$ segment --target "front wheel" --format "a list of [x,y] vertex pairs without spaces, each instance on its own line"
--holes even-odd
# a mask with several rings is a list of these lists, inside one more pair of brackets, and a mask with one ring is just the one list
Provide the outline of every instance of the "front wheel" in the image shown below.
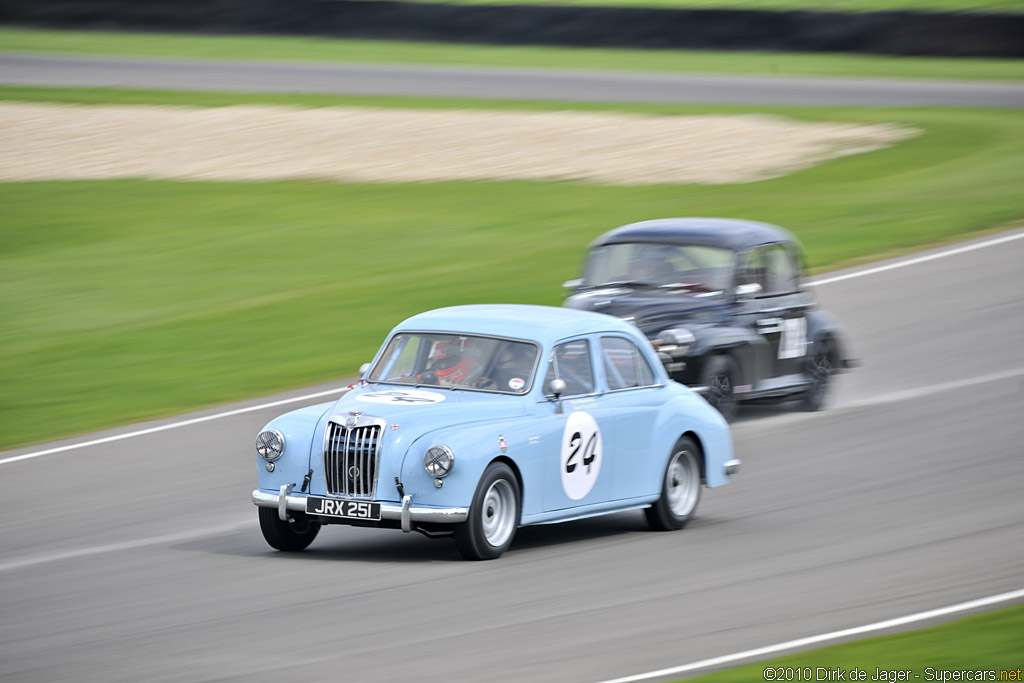
[[645,512],[648,522],[653,529],[663,531],[679,529],[686,525],[694,515],[701,496],[701,482],[699,460],[699,451],[693,440],[687,437],[682,437],[677,441],[665,471],[661,496],[650,508],[646,508]]
[[492,462],[485,470],[477,487],[467,521],[455,527],[455,541],[460,552],[466,559],[475,560],[496,559],[502,555],[512,542],[519,523],[521,498],[518,482],[512,470],[503,462]]
[[708,403],[718,410],[727,421],[732,420],[738,411],[738,404],[735,394],[735,382],[738,375],[737,364],[731,356],[725,355],[715,355],[708,359],[703,372],[703,382],[707,389],[705,396]]
[[294,513],[292,522],[280,520],[277,508],[258,507],[260,527],[265,539],[270,546],[278,550],[288,552],[295,552],[302,551],[310,545],[317,535],[320,529],[320,524],[310,519],[307,515],[300,513]]
[[810,384],[801,397],[801,406],[804,410],[812,412],[822,408],[826,400],[830,384],[832,371],[834,366],[832,345],[827,341],[817,343],[817,349],[808,361],[807,372]]

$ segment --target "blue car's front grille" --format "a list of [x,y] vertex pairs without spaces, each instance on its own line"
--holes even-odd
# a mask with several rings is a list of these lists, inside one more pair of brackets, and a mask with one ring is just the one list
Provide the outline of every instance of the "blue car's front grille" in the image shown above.
[[324,446],[324,468],[328,494],[350,497],[374,498],[375,487],[382,427],[376,424],[349,428],[329,421]]

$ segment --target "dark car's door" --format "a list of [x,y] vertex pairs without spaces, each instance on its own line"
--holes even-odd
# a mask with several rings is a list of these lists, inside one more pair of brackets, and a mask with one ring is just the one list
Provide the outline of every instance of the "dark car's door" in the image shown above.
[[737,323],[747,327],[765,342],[755,355],[754,390],[771,388],[777,378],[800,373],[807,346],[807,326],[806,313],[809,303],[808,297],[799,287],[797,255],[785,245],[777,243],[761,246],[741,256],[738,284],[758,284],[761,292],[741,298],[736,307]]

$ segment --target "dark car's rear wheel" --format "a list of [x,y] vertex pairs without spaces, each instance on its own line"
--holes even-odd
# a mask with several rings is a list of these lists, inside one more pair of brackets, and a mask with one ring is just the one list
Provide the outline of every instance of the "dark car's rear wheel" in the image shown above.
[[808,388],[801,397],[801,405],[804,410],[811,411],[816,411],[822,408],[826,400],[831,381],[831,377],[834,366],[834,348],[830,341],[826,340],[816,344],[816,349],[808,361],[806,372],[810,381]]
[[317,535],[320,529],[320,524],[302,513],[293,513],[291,522],[280,520],[277,508],[258,507],[260,527],[265,539],[271,547],[281,551],[294,552],[303,550],[309,546]]
[[682,437],[676,442],[664,474],[661,496],[655,504],[645,510],[645,514],[651,527],[657,530],[673,530],[681,528],[693,517],[701,496],[700,455],[699,450],[693,440],[687,437]]
[[521,496],[517,479],[509,466],[501,462],[492,462],[483,473],[474,496],[467,521],[455,527],[455,541],[460,552],[466,559],[475,560],[496,559],[502,555],[512,543],[519,523]]
[[708,388],[705,397],[707,402],[718,410],[726,420],[731,420],[738,411],[738,404],[735,393],[735,382],[738,375],[737,364],[731,356],[725,355],[715,355],[707,360],[702,376],[702,383]]

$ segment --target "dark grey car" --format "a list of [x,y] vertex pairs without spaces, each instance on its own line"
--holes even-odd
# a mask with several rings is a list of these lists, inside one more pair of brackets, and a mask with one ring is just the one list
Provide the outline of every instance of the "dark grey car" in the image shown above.
[[798,400],[807,411],[822,407],[833,374],[856,364],[848,355],[845,340],[834,317],[818,308],[814,296],[803,286],[803,248],[789,232],[770,224],[744,220],[712,218],[677,218],[647,221],[620,227],[599,237],[591,244],[582,279],[565,283],[570,291],[565,306],[610,314],[634,324],[652,341],[672,378],[702,393],[727,418],[733,417],[740,402]]

